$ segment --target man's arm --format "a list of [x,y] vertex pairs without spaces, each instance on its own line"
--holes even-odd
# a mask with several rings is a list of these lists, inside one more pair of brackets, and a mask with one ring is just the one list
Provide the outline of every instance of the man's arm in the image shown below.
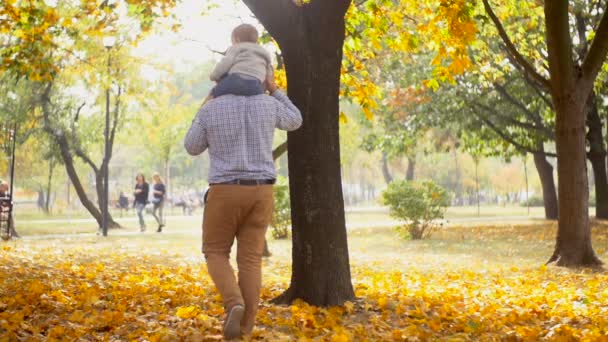
[[291,102],[287,96],[279,90],[274,91],[271,95],[280,102],[277,105],[277,115],[276,128],[288,131],[293,131],[301,127],[302,123],[302,117],[300,112],[298,108]]
[[202,153],[208,148],[208,144],[207,139],[206,130],[203,118],[206,113],[204,106],[198,112],[192,123],[190,128],[185,138],[184,142],[184,146],[186,150],[189,154],[194,156],[198,155]]
[[279,91],[274,79],[274,73],[272,69],[269,70],[265,83],[266,87],[272,97],[278,100],[277,109],[276,128],[288,131],[292,131],[301,127],[302,123],[302,118],[301,113],[298,109],[285,94]]
[[236,49],[230,47],[226,52],[226,54],[215,67],[213,71],[211,72],[210,77],[211,80],[216,82],[220,81],[225,74],[229,72],[230,68],[234,65],[236,54]]

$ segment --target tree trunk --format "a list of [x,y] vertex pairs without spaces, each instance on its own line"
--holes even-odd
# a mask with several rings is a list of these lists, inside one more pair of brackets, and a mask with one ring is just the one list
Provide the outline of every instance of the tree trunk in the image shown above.
[[[582,66],[578,67],[574,64],[571,38],[569,27],[569,6],[567,1],[545,1],[544,5],[551,91],[556,117],[556,146],[558,162],[558,175],[559,219],[555,250],[548,262],[555,262],[560,266],[576,267],[581,266],[596,266],[601,264],[592,247],[591,233],[588,210],[589,195],[586,158],[586,136],[585,131],[586,103],[591,93],[594,81],[608,50],[608,44],[604,37],[594,40]],[[608,30],[608,18],[605,12],[598,27],[598,34],[605,34]]]
[[296,299],[301,299],[313,305],[322,306],[340,305],[355,297],[351,281],[340,167],[339,126],[339,97],[340,75],[345,28],[344,15],[351,1],[346,0],[314,0],[300,6],[291,1],[259,0],[245,0],[245,2],[278,42],[283,54],[288,80],[288,95],[303,114],[303,127],[288,134],[288,157],[292,215],[292,275],[290,287],[274,301],[278,303],[290,303]]
[[66,172],[75,190],[78,197],[83,205],[97,222],[100,228],[102,225],[102,217],[101,213],[95,205],[90,201],[80,180],[74,165],[74,161],[69,149],[68,141],[63,134],[53,135],[55,141],[59,147],[61,156],[64,164],[66,168]]
[[[99,171],[95,172],[96,184],[96,191],[98,199],[99,208],[103,208],[105,199],[105,193],[103,185],[103,174],[101,170],[107,170],[109,169],[103,166]],[[108,203],[108,228],[112,229],[115,228],[121,228],[120,224],[113,220],[113,218],[110,212],[110,207]]]
[[386,183],[389,184],[391,183],[393,179],[390,173],[390,171],[388,167],[388,158],[387,153],[383,152],[382,153],[382,160],[381,158],[382,166],[382,172]]
[[406,180],[411,181],[415,180],[414,179],[415,173],[415,169],[416,161],[415,157],[408,157],[407,160],[408,160],[408,164],[406,174]]
[[[562,120],[557,120],[556,125],[557,133],[556,137],[558,161],[559,220],[555,251],[549,262],[555,262],[561,266],[593,266],[601,263],[595,254],[591,242],[591,231],[589,223],[588,206],[589,191],[588,187],[586,154],[584,102],[574,96],[568,98],[561,98],[556,104],[557,115]],[[576,94],[576,90],[572,89],[572,94]]]
[[480,198],[479,179],[478,174],[479,162],[478,158],[476,158],[474,159],[475,167],[475,173],[476,193],[477,215],[479,218],[480,214]]
[[608,178],[606,166],[606,151],[603,138],[603,126],[598,112],[597,103],[597,98],[595,92],[592,92],[586,104],[588,133],[587,134],[587,140],[589,143],[589,149],[588,158],[591,164],[594,176],[596,203],[596,217],[599,219],[608,219]]
[[264,250],[262,256],[265,257],[270,257],[272,255],[270,251],[269,250],[267,241],[265,238],[264,245]]
[[170,192],[171,181],[170,176],[171,178],[170,165],[170,160],[171,159],[167,158],[164,163],[164,171],[165,177],[164,181],[166,189],[166,192],[165,197],[168,197],[168,194],[172,194],[171,190]]
[[[553,172],[553,167],[547,160],[545,155],[541,151],[536,153],[533,153],[534,163],[538,173],[542,188],[543,198],[545,213],[545,219],[554,220],[558,219],[558,201]],[[540,147],[542,150],[542,145]]]
[[49,172],[47,186],[47,192],[46,190],[47,195],[46,197],[44,207],[45,205],[45,212],[46,214],[50,214],[51,193],[52,193],[52,182],[53,174],[55,163],[53,158],[52,156],[49,160]]

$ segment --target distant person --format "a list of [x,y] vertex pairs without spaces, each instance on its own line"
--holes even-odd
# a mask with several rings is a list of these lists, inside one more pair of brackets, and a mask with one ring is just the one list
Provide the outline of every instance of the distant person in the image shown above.
[[128,198],[124,192],[122,190],[119,195],[118,202],[118,207],[121,211],[121,217],[123,210],[128,212],[129,206],[129,202]]
[[[271,71],[266,78],[266,86],[271,95],[243,96],[226,95],[209,102],[198,111],[185,138],[185,150],[192,155],[198,155],[208,150],[210,159],[209,180],[210,187],[203,217],[203,252],[206,258],[208,271],[222,297],[226,315],[223,330],[225,339],[232,339],[252,333],[259,304],[262,281],[262,256],[264,248],[265,234],[273,213],[273,186],[276,174],[272,153],[275,128],[292,131],[300,127],[302,123],[302,115],[285,94],[278,90]],[[238,282],[230,263],[230,251],[236,237],[237,243]]]
[[6,238],[14,237],[18,239],[19,235],[16,231],[14,225],[14,221],[12,213],[12,205],[13,207],[12,199],[10,195],[10,187],[8,183],[0,179],[0,209],[1,215],[9,215],[8,218],[4,217],[2,219],[7,219],[8,229],[8,235]]
[[258,44],[259,36],[257,29],[253,25],[247,24],[241,24],[234,29],[231,36],[232,46],[227,50],[225,55],[210,74],[210,79],[218,83],[212,90],[210,95],[205,102],[210,99],[219,97],[228,94],[246,96],[259,95],[264,93],[264,88],[263,84],[269,71],[272,67],[271,57],[267,50]]
[[135,208],[139,219],[140,231],[143,232],[147,229],[145,224],[143,215],[144,215],[145,208],[148,202],[149,190],[149,184],[145,180],[144,174],[138,174],[136,177],[136,182],[134,194],[135,198],[134,203]]
[[165,226],[164,221],[163,211],[164,203],[166,195],[166,188],[164,183],[161,177],[157,172],[153,176],[154,185],[153,186],[153,200],[152,198],[153,206],[153,216],[158,223],[158,227],[157,232],[162,232],[162,228]]

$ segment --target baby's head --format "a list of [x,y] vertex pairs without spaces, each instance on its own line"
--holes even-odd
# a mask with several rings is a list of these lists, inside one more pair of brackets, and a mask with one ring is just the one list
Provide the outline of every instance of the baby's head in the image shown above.
[[257,29],[253,25],[247,24],[241,24],[235,28],[232,32],[232,44],[240,43],[244,42],[257,43],[259,36]]

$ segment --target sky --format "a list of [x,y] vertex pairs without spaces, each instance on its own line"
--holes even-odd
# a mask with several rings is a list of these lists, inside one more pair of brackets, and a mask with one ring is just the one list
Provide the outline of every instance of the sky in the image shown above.
[[[139,56],[146,57],[162,63],[173,64],[176,71],[187,71],[194,64],[200,64],[212,59],[219,60],[220,56],[211,50],[224,51],[229,47],[231,31],[236,26],[242,23],[249,23],[261,28],[248,9],[241,1],[231,0],[218,1],[182,0],[174,10],[181,25],[181,29],[176,33],[166,30],[153,34],[140,43],[135,52]],[[205,10],[213,3],[218,6],[211,10]]]

